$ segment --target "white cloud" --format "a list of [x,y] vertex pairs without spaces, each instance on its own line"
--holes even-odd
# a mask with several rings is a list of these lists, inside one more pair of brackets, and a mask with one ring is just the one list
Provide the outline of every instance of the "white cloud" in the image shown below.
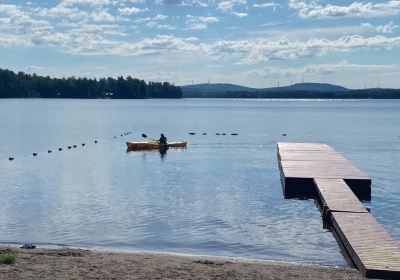
[[154,28],[156,27],[161,29],[163,29],[158,26],[163,25],[158,22],[165,20],[169,17],[167,15],[159,14],[155,15],[157,16],[152,17],[140,18],[135,21],[135,22],[143,24],[147,27],[150,28]]
[[68,6],[79,5],[85,5],[100,6],[109,5],[113,3],[115,1],[109,0],[62,0],[61,4],[60,5]]
[[111,14],[110,14],[108,10],[97,10],[90,13],[90,18],[95,22],[112,22],[116,20],[116,18]]
[[388,33],[393,33],[394,30],[398,28],[400,26],[393,23],[395,22],[391,21],[387,24],[385,25],[374,25],[370,23],[362,23],[361,28],[362,31],[369,32]]
[[272,2],[264,2],[266,3],[262,3],[258,4],[259,3],[253,4],[254,9],[255,8],[273,8],[271,9],[276,10],[276,8],[280,6],[279,4]]
[[[295,37],[287,34],[286,38],[261,36],[250,39],[216,40],[203,43],[197,39],[181,37],[174,35],[161,35],[136,41],[127,41],[132,36],[124,36],[129,31],[135,28],[135,26],[121,24],[121,18],[113,14],[121,6],[113,7],[106,7],[96,6],[89,9],[80,10],[79,7],[58,5],[52,8],[31,8],[23,10],[20,6],[0,4],[0,46],[41,46],[56,47],[59,51],[85,55],[97,54],[126,56],[148,54],[183,53],[201,55],[213,59],[223,59],[233,64],[254,64],[271,60],[288,60],[322,55],[331,52],[355,51],[359,49],[387,49],[400,47],[400,37],[380,36],[373,36],[367,37],[352,35],[351,28],[342,26],[336,33],[347,31],[350,35],[332,39],[332,34],[324,29],[318,33],[315,29],[301,37]],[[152,28],[171,30],[178,29],[166,21],[168,15],[158,14],[152,17],[145,17],[135,20],[139,27],[143,25]],[[188,15],[181,19],[189,30],[200,30],[220,20],[213,16],[202,16]],[[393,21],[387,24],[375,26],[369,23],[363,25],[363,30],[389,34],[398,27]],[[236,12],[232,7],[239,3],[247,3],[242,0],[235,0],[225,4],[230,14]],[[106,1],[85,1],[86,3],[109,3]],[[130,13],[135,10],[122,10]],[[69,4],[78,2],[69,0]],[[355,28],[360,32],[360,25]]]
[[123,42],[118,43],[114,48],[106,50],[109,54],[126,55],[152,54],[169,53],[178,53],[182,52],[191,53],[203,53],[203,45],[194,43],[193,38],[179,38],[172,35],[158,35],[153,38],[146,38],[143,40],[135,43]]
[[159,21],[167,19],[168,17],[167,15],[159,14],[155,15],[157,16],[152,17],[140,18],[135,21],[138,23],[145,23],[153,21]]
[[187,15],[187,22],[186,20],[187,29],[192,30],[199,30],[206,29],[208,25],[208,24],[218,22],[218,20],[216,17],[210,16],[197,16]]
[[377,17],[392,16],[400,14],[400,1],[398,0],[389,1],[382,3],[370,3],[354,2],[347,6],[342,6],[329,4],[325,5],[318,4],[319,1],[313,0],[289,0],[289,8],[298,10],[298,15],[303,18],[316,18],[339,17]]
[[194,6],[207,7],[215,2],[214,0],[155,0],[155,3],[161,5],[173,5],[190,6]]
[[231,14],[236,16],[240,18],[248,16],[248,14],[244,12],[242,12],[232,11]]
[[335,64],[308,64],[303,66],[297,67],[265,67],[248,71],[247,74],[251,76],[258,76],[264,78],[268,78],[272,77],[277,78],[292,78],[301,76],[305,75],[324,76],[332,74],[340,73],[344,71],[353,72],[358,72],[362,71],[363,73],[368,72],[385,72],[400,71],[400,65],[396,64],[391,64],[387,65],[383,64],[360,64],[350,63],[345,60]]
[[400,37],[387,37],[383,36],[365,37],[355,35],[353,36],[345,36],[335,40],[331,40],[324,38],[316,38],[305,41],[296,41],[284,40],[272,41],[261,38],[252,40],[218,41],[211,45],[210,49],[213,54],[218,57],[228,59],[234,58],[241,63],[254,63],[271,60],[284,60],[311,57],[324,54],[328,52],[337,51],[349,51],[364,48],[372,48],[376,49],[400,47]]
[[136,14],[142,12],[143,12],[143,10],[139,8],[133,7],[125,7],[123,8],[118,8],[118,12],[119,10],[120,14],[125,15],[131,15]]
[[176,28],[175,26],[167,24],[161,24],[157,25],[157,28],[160,29],[175,30]]
[[222,12],[231,14],[239,17],[243,17],[247,16],[247,13],[243,12],[238,12],[240,11],[235,10],[235,6],[248,4],[246,0],[223,0],[218,4],[217,9],[220,10]]

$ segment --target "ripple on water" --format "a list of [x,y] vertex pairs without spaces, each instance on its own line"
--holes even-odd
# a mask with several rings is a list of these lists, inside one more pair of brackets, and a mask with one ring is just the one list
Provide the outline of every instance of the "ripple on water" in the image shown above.
[[[5,160],[12,154],[16,157],[14,161],[0,160],[2,175],[0,187],[0,241],[6,242],[21,241],[138,250],[166,251],[320,263],[325,264],[346,265],[332,234],[323,230],[320,214],[312,200],[283,200],[276,153],[276,141],[294,141],[327,142],[352,161],[373,179],[372,201],[365,204],[395,239],[400,240],[398,201],[400,197],[397,181],[400,159],[398,138],[393,136],[393,128],[397,127],[400,111],[398,101],[318,101],[289,101],[197,100],[145,101],[125,100],[95,101],[43,100],[39,102],[28,100],[1,100],[0,105],[0,119],[8,119],[1,123],[0,154]],[[125,152],[125,140],[141,140],[141,132],[155,137],[164,131],[169,138],[189,140],[188,150],[169,150],[163,159],[158,152]],[[65,147],[74,143],[88,143],[85,147],[31,157],[32,152]],[[207,131],[208,135],[187,136],[188,131]],[[238,132],[238,136],[215,136],[217,132]],[[124,131],[135,131],[128,137],[111,138]],[[102,139],[97,145],[92,144],[94,139]],[[282,133],[288,134],[283,140]]]

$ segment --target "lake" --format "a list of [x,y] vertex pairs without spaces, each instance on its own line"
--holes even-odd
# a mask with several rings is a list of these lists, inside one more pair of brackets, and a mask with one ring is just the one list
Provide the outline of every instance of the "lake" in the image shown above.
[[[347,266],[332,233],[323,229],[321,216],[313,200],[287,200],[283,198],[276,152],[276,142],[281,141],[326,142],[351,161],[372,179],[372,201],[364,203],[394,239],[400,240],[400,185],[400,100],[239,100],[202,99],[160,100],[88,100],[0,99],[0,206],[0,243],[64,244],[78,246],[114,249],[231,256]],[[155,139],[164,132],[169,140],[188,140],[188,149],[170,149],[163,158],[157,151],[126,152],[125,140],[143,141],[142,132]],[[78,147],[67,150],[68,144]],[[16,158],[12,161],[8,160],[9,155]]]

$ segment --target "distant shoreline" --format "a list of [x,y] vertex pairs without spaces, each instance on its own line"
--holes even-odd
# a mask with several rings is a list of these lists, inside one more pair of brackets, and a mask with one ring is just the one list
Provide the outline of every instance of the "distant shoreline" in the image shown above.
[[249,94],[245,93],[241,94],[229,94],[231,93],[217,95],[213,94],[207,95],[188,95],[178,98],[105,98],[65,98],[59,97],[55,98],[41,97],[0,97],[0,100],[11,99],[29,99],[68,100],[141,100],[170,100],[193,99],[259,99],[282,100],[396,100],[400,99],[400,90],[395,90],[396,92],[384,94],[379,93],[357,94],[343,94],[343,92],[339,95],[334,95],[330,92],[324,96],[322,92],[314,93],[307,92],[303,94],[294,95],[282,93],[276,94],[271,94],[267,96],[264,96],[251,93]]
[[183,91],[183,98],[241,98],[246,99],[246,98],[269,99],[400,99],[400,89],[368,89],[364,90],[357,90],[335,91],[264,91],[254,91],[250,92],[246,91],[234,91],[220,92],[216,91],[212,92],[208,91],[198,92],[191,92]]
[[86,279],[347,279],[363,279],[360,273],[355,269],[305,264],[223,257],[185,255],[166,253],[131,252],[85,249],[63,247],[51,248],[41,247],[31,250],[25,250],[12,246],[0,245],[0,253],[16,253],[16,262],[11,265],[0,265],[0,278],[9,279]]

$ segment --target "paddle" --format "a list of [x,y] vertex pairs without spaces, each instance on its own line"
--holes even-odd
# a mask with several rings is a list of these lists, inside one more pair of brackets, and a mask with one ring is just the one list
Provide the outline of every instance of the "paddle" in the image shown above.
[[159,141],[148,137],[146,134],[142,134],[142,137],[145,138],[149,138],[149,139],[157,142]]

